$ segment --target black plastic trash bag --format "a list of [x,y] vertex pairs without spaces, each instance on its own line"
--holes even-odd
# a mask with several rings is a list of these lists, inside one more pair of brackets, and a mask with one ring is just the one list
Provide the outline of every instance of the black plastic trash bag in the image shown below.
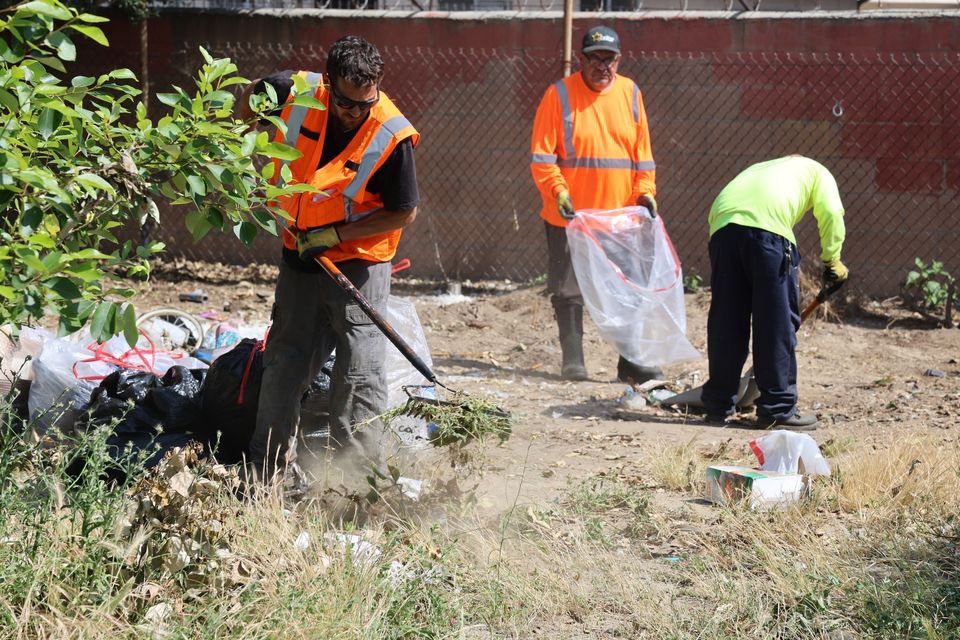
[[[203,421],[198,397],[206,373],[203,369],[192,370],[179,366],[173,366],[161,377],[145,372],[122,369],[108,375],[92,393],[87,410],[78,416],[76,426],[77,430],[91,430],[101,426],[112,426],[112,432],[106,441],[107,451],[114,464],[107,467],[104,474],[112,480],[123,481],[127,463],[139,457],[143,457],[142,466],[147,469],[155,466],[168,451],[196,439],[195,433]],[[79,458],[68,470],[75,475],[79,474],[87,462]]]
[[87,412],[79,417],[76,425],[78,429],[85,430],[106,424],[122,416],[122,421],[114,428],[117,433],[155,432],[159,426],[166,432],[193,432],[203,423],[198,398],[206,371],[202,369],[192,370],[179,366],[173,366],[161,377],[145,372],[122,369],[107,376],[91,394]]
[[259,396],[263,371],[263,341],[246,337],[231,351],[222,355],[213,362],[208,372],[200,394],[202,413],[204,420],[202,434],[220,462],[228,464],[239,463],[246,452],[255,428]]

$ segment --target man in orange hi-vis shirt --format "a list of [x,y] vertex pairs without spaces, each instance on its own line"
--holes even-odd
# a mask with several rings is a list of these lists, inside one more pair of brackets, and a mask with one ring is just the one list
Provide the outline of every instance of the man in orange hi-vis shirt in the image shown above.
[[[588,30],[582,41],[581,71],[555,83],[546,90],[535,116],[531,144],[531,171],[543,200],[540,216],[545,220],[549,256],[548,287],[558,324],[562,355],[561,378],[569,380],[587,380],[582,347],[583,319],[583,301],[570,258],[565,228],[577,209],[612,209],[636,205],[646,206],[656,216],[655,171],[646,116],[640,90],[633,81],[616,73],[621,59],[619,36],[612,29],[600,26]],[[628,361],[621,356],[618,363],[618,380],[639,383],[663,375],[658,368]]]

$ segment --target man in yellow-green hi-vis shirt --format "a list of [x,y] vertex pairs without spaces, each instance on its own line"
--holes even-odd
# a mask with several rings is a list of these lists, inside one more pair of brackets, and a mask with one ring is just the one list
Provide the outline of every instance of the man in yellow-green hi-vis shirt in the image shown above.
[[730,182],[716,198],[709,213],[712,299],[708,319],[709,379],[701,393],[709,422],[724,422],[734,411],[742,368],[747,358],[752,316],[753,336],[753,368],[760,395],[757,405],[757,427],[766,428],[813,429],[817,424],[816,417],[800,415],[797,409],[797,388],[796,333],[800,325],[799,274],[800,257],[792,229],[811,208],[819,229],[824,283],[838,283],[847,279],[849,272],[839,258],[845,234],[844,211],[835,179],[822,164],[801,156],[790,156],[751,165]]

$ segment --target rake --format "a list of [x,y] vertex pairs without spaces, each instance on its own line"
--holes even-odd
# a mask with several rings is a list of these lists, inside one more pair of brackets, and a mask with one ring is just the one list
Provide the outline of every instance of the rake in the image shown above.
[[[462,443],[489,434],[496,435],[501,442],[507,439],[511,432],[512,417],[510,413],[487,400],[453,389],[442,383],[431,369],[329,258],[321,255],[317,258],[320,265],[345,293],[356,302],[367,316],[408,361],[431,384],[427,385],[410,385],[403,387],[407,400],[404,404],[384,416],[387,421],[402,414],[424,419],[434,427],[430,434],[430,439],[437,447],[457,442]],[[436,386],[446,390],[450,395],[449,399],[437,398]]]

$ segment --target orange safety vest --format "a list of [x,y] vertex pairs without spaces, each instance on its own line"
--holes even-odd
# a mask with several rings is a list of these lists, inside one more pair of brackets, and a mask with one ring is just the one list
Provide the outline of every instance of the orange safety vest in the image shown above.
[[656,193],[655,170],[646,115],[640,90],[633,81],[617,74],[613,85],[604,94],[591,91],[578,72],[557,82],[546,90],[537,111],[531,138],[531,173],[543,199],[542,218],[556,226],[568,225],[557,210],[556,195],[560,190],[568,189],[575,209],[612,209],[635,205],[640,195]]
[[[275,179],[279,181],[281,164],[289,164],[294,183],[309,183],[324,193],[297,193],[281,198],[280,204],[293,220],[279,219],[283,232],[283,241],[286,248],[296,250],[295,233],[341,222],[353,222],[374,214],[384,207],[379,195],[366,192],[366,185],[375,172],[387,159],[401,141],[411,137],[414,147],[419,141],[419,134],[382,90],[379,100],[347,146],[339,155],[322,167],[317,166],[321,158],[329,110],[289,104],[282,110],[281,117],[287,125],[286,135],[279,131],[276,139],[298,149],[303,155],[295,161],[276,161]],[[402,230],[397,230],[341,243],[323,253],[334,263],[357,258],[375,262],[388,262],[394,257]],[[327,106],[330,94],[321,74],[301,71],[300,75],[312,86],[316,86],[313,98]]]

